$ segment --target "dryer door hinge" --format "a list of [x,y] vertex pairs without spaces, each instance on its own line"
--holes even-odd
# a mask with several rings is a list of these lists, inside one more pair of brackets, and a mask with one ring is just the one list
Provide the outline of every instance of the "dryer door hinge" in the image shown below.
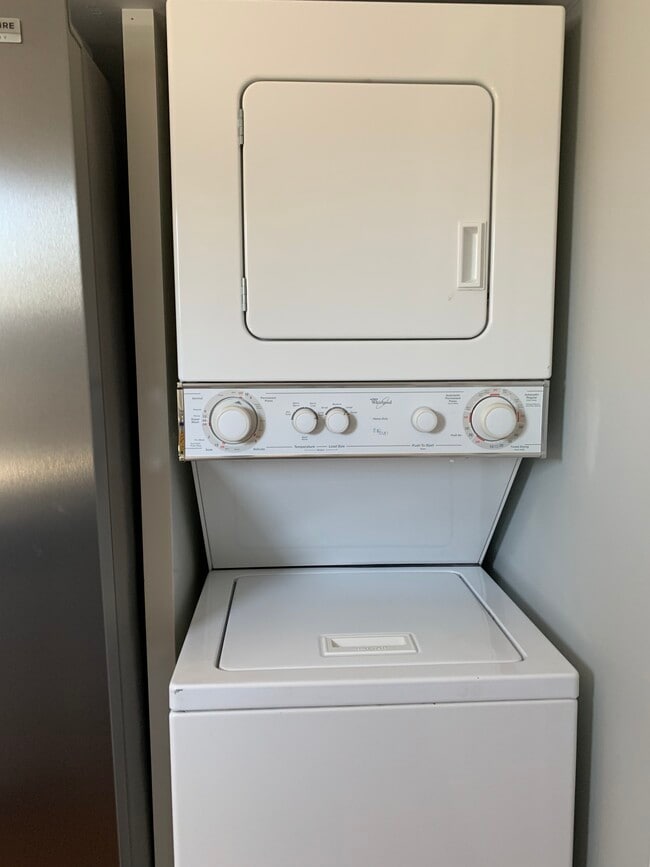
[[238,119],[237,124],[239,145],[244,145],[244,114],[243,109],[239,109],[238,114]]
[[247,311],[247,284],[246,277],[242,277],[241,282],[241,301],[242,311],[245,312]]

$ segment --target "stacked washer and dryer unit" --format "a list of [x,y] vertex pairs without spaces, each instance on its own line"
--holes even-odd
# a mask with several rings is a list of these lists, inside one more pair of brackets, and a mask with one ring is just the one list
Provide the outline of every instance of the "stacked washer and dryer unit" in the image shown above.
[[300,0],[170,0],[168,14],[181,458],[192,461],[210,571],[175,672],[170,690],[175,867],[369,867],[411,864],[451,867],[570,867],[572,845],[577,675],[480,566],[521,458],[544,458],[552,336],[555,237],[564,15],[562,8]]

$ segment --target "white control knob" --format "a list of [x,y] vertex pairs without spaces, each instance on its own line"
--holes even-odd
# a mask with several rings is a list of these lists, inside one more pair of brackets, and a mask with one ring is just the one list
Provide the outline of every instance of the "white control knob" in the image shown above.
[[515,431],[518,420],[517,412],[511,403],[503,397],[491,396],[483,399],[477,403],[472,412],[471,419],[471,425],[475,433],[484,440],[495,441],[506,439]]
[[418,431],[424,433],[433,433],[436,429],[439,422],[439,418],[436,412],[432,409],[428,407],[420,407],[413,412],[411,419],[412,426]]
[[301,434],[308,434],[313,433],[317,426],[318,422],[318,415],[311,409],[307,407],[301,407],[293,413],[291,420],[294,429]]
[[223,442],[233,444],[242,443],[249,439],[257,428],[258,418],[254,408],[246,402],[235,398],[228,398],[218,403],[213,410],[210,419],[210,426],[215,435]]
[[350,423],[350,417],[346,410],[340,407],[334,407],[327,411],[325,418],[326,427],[331,433],[342,434],[348,430]]

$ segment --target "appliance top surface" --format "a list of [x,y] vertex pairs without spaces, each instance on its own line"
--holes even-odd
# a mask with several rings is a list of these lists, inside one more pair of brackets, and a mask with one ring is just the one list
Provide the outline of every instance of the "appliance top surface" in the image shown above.
[[576,698],[578,682],[575,670],[479,566],[446,567],[359,567],[221,570],[209,573],[170,685],[170,707],[174,711],[332,707],[443,702],[506,701]]
[[236,579],[219,665],[224,670],[302,669],[379,666],[388,664],[401,666],[521,661],[522,655],[486,605],[471,589],[458,572],[393,567],[384,569],[275,570],[271,573],[246,574]]

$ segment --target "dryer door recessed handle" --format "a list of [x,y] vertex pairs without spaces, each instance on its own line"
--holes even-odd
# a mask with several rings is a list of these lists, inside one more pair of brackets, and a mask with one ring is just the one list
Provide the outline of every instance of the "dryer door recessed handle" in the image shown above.
[[461,222],[458,229],[458,276],[457,289],[485,290],[485,245],[486,224],[482,222]]

